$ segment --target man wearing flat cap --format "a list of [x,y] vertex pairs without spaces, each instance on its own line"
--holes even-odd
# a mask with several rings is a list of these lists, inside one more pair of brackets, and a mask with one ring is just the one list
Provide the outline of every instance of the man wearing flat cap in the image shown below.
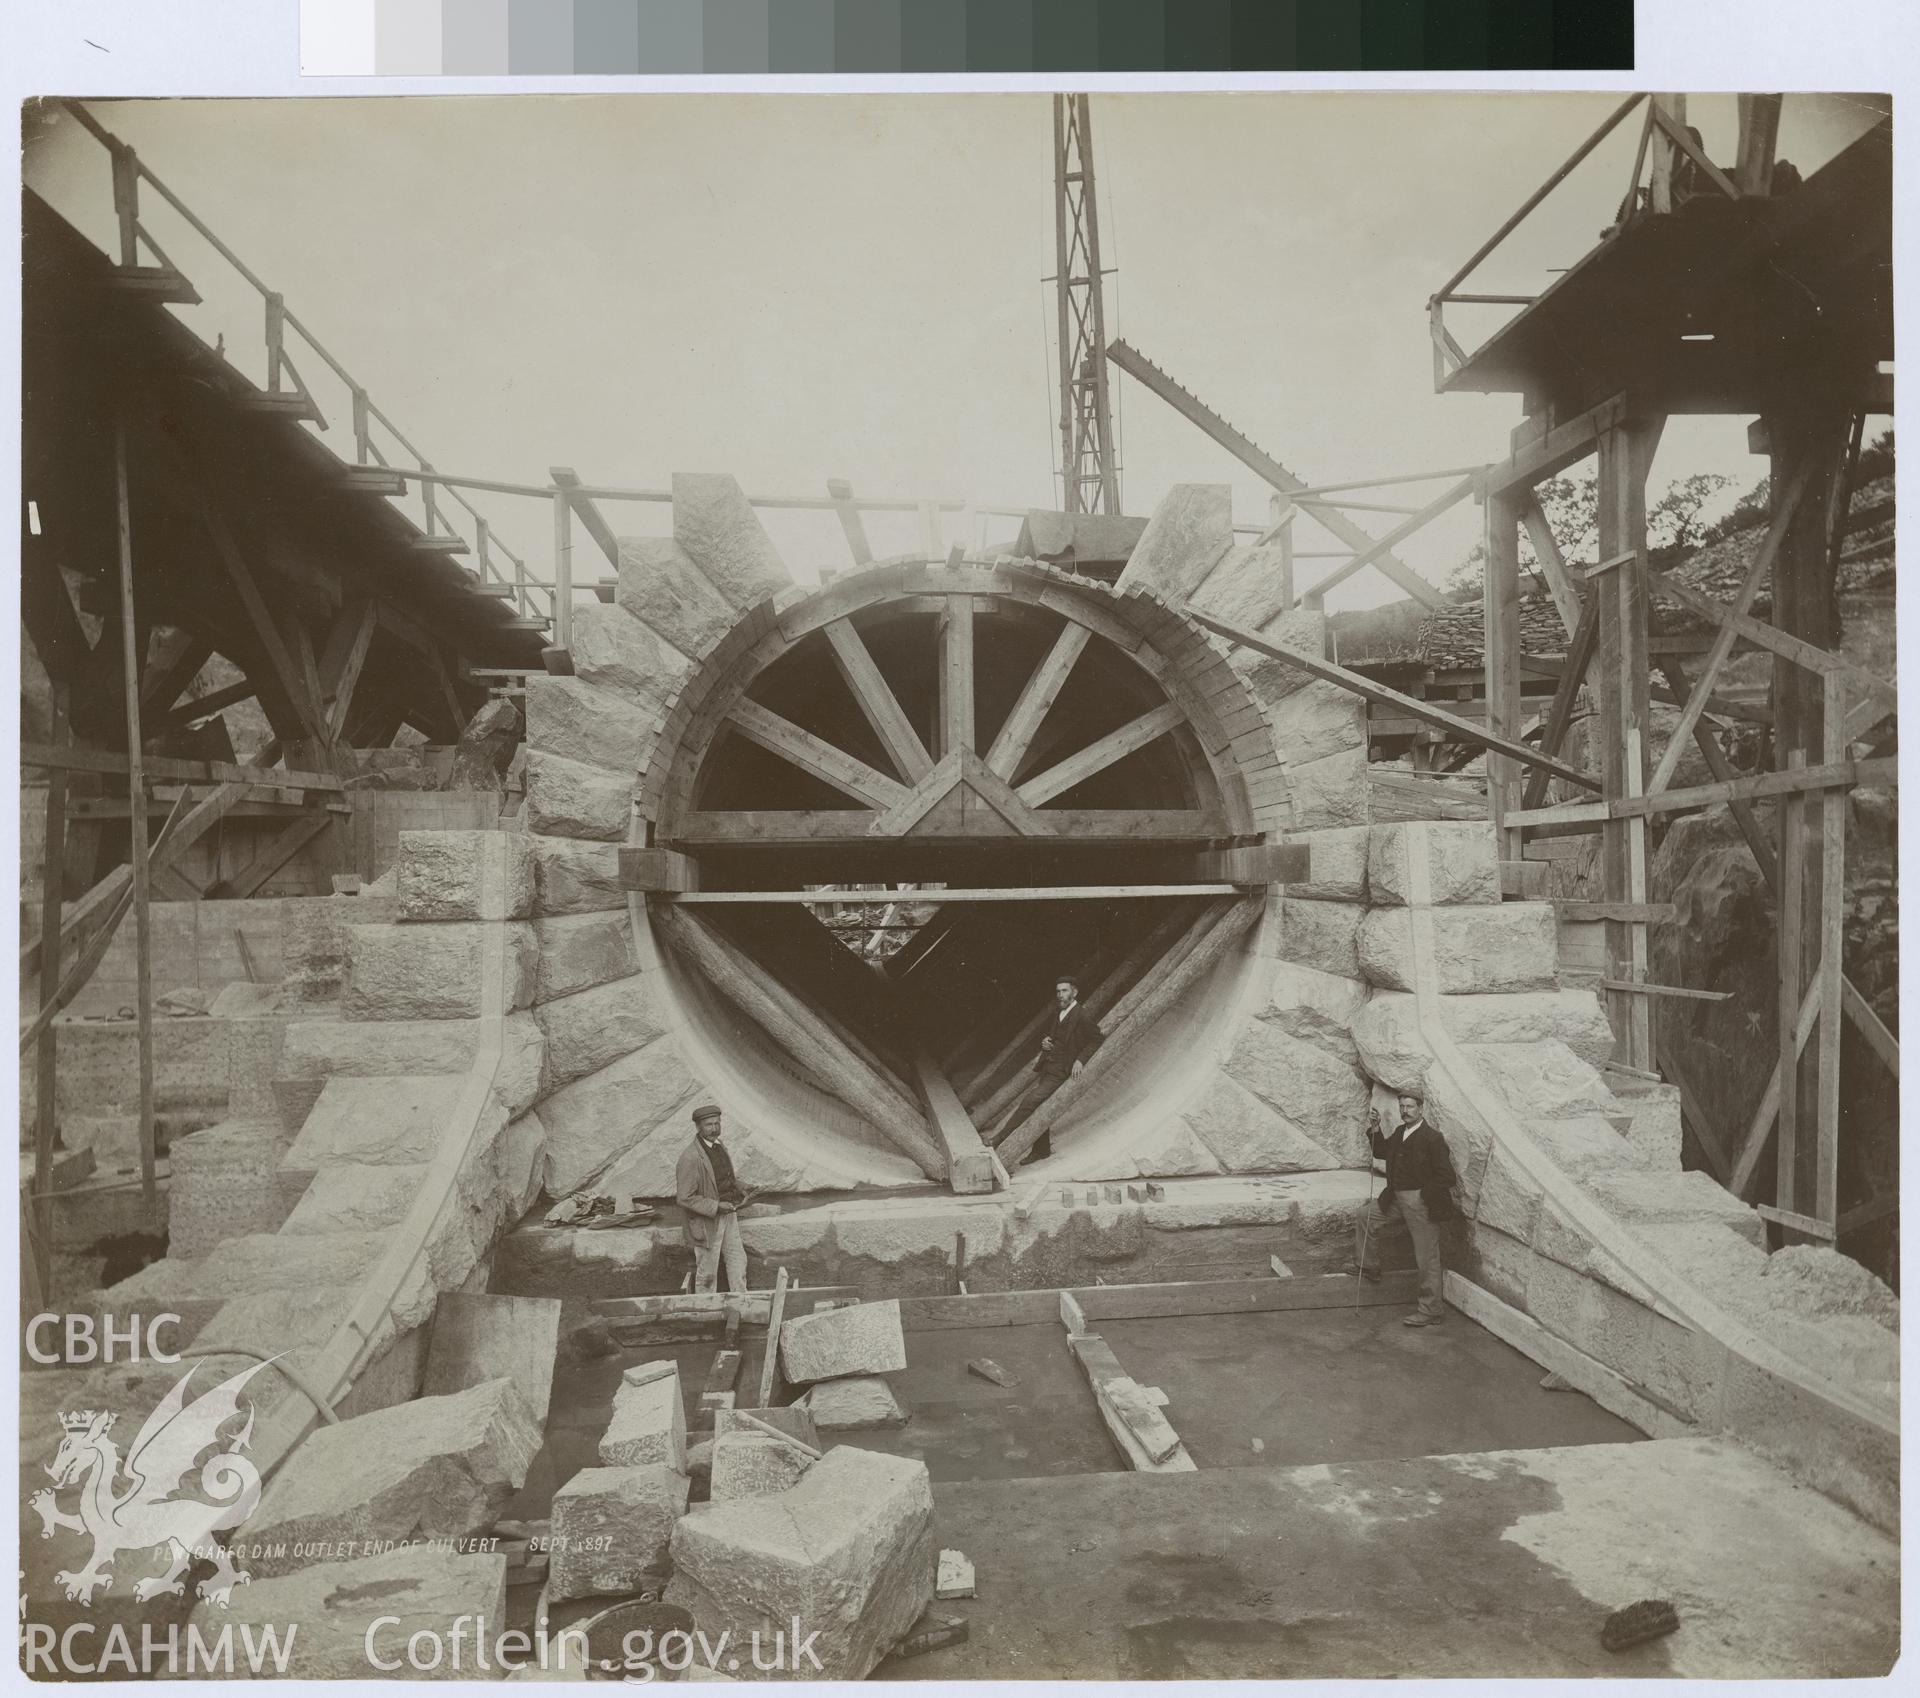
[[695,1254],[695,1292],[710,1293],[716,1291],[717,1275],[724,1259],[729,1292],[739,1293],[747,1290],[746,1259],[737,1212],[742,1195],[729,1155],[723,1144],[722,1110],[715,1104],[705,1102],[692,1111],[696,1135],[679,1158],[676,1173],[677,1201],[685,1212],[684,1235]]

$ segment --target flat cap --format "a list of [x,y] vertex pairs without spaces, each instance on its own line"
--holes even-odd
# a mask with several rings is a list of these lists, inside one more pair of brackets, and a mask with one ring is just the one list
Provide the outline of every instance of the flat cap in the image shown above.
[[709,1102],[696,1106],[692,1111],[691,1118],[696,1124],[709,1117],[716,1118],[722,1116],[722,1109],[716,1104]]

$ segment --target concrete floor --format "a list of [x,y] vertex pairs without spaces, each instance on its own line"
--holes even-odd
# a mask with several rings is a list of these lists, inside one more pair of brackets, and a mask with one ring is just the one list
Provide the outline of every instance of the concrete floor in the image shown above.
[[[969,1641],[913,1660],[883,1662],[875,1679],[1103,1679],[1607,1676],[1826,1677],[1886,1675],[1899,1651],[1897,1545],[1735,1445],[1689,1439],[1274,1469],[946,1483],[934,1488],[938,1543],[964,1551],[976,1566],[978,1597],[934,1608],[969,1619]],[[1678,1634],[1617,1655],[1601,1650],[1598,1631],[1611,1610],[1647,1596],[1671,1599],[1683,1620]]]
[[1399,1306],[1101,1322],[1099,1330],[1130,1374],[1143,1385],[1158,1385],[1170,1395],[1167,1413],[1199,1468],[1279,1466],[1478,1451],[1634,1441],[1641,1434],[1580,1394],[1540,1390],[1542,1368],[1455,1311],[1440,1328],[1407,1329]]

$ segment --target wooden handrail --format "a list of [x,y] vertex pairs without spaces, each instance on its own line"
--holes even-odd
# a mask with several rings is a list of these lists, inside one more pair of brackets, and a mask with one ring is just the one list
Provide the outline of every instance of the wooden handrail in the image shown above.
[[1593,133],[1499,228],[1435,293],[1435,298],[1444,299],[1590,154],[1647,95],[1644,91],[1631,94]]

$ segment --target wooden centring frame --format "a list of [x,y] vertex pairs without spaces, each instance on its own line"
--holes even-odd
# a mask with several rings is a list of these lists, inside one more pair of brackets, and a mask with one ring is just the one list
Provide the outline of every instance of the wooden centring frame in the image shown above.
[[[942,613],[954,599],[964,598],[969,615],[1011,604],[1052,613],[1065,621],[1060,641],[1085,645],[1097,640],[1119,651],[1152,680],[1165,700],[1170,730],[1203,788],[1203,809],[1217,818],[1220,837],[1249,837],[1286,828],[1287,794],[1267,720],[1225,657],[1199,629],[1163,600],[1135,589],[1119,596],[1106,585],[1029,561],[964,558],[955,563],[905,555],[841,577],[780,611],[769,601],[753,606],[686,680],[669,709],[639,790],[640,814],[651,823],[654,844],[670,844],[689,813],[704,759],[763,671],[804,640],[854,616],[889,606],[901,613]],[[867,803],[879,818],[897,804],[897,798],[876,796]],[[889,774],[886,781],[905,795],[910,789]]]

